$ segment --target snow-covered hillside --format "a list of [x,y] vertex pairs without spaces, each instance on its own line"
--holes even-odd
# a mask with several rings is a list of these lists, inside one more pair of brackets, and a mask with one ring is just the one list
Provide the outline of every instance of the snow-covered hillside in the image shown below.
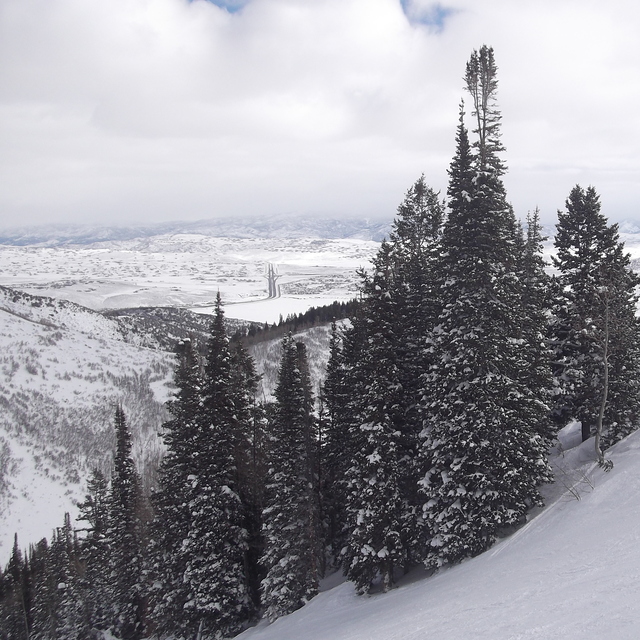
[[[307,356],[309,364],[309,370],[313,392],[317,395],[320,385],[324,380],[329,353],[330,325],[320,325],[295,333],[293,338],[304,343],[307,349]],[[256,344],[248,349],[255,362],[257,372],[261,377],[259,397],[270,397],[276,387],[278,371],[281,357],[281,338]]]
[[[205,341],[208,322],[201,316],[165,309],[150,309],[143,313],[109,317],[71,302],[38,296],[0,286],[0,490],[0,554],[7,558],[16,531],[23,547],[51,534],[53,527],[60,526],[65,510],[75,514],[75,502],[83,497],[86,477],[93,466],[109,473],[114,442],[113,415],[116,403],[122,402],[134,436],[134,454],[147,481],[151,483],[163,449],[158,429],[167,417],[164,403],[169,396],[174,362],[173,356],[167,351],[171,336],[185,330]],[[313,386],[316,390],[324,374],[330,328],[319,326],[295,334],[307,345]],[[258,372],[264,376],[261,397],[269,397],[275,386],[280,354],[280,337],[251,347]]]
[[[269,625],[264,621],[238,637],[244,640],[371,640],[378,637],[387,640],[570,640],[636,640],[640,635],[640,499],[640,433],[635,433],[609,451],[616,466],[607,474],[594,465],[592,439],[556,458],[556,483],[546,488],[548,506],[536,514],[525,526],[482,555],[428,578],[420,569],[406,576],[392,592],[364,597],[355,595],[353,586],[334,575],[325,581],[325,590],[302,609]],[[562,435],[567,447],[576,434],[569,430]]]
[[157,430],[166,416],[164,404],[169,392],[168,383],[173,373],[173,358],[170,354],[141,346],[145,339],[138,334],[124,330],[118,321],[66,302],[34,297],[0,287],[0,477],[0,555],[8,556],[15,531],[23,547],[49,535],[53,527],[60,526],[65,511],[75,512],[74,502],[83,497],[85,479],[92,467],[109,471],[114,442],[113,415],[116,404],[122,402],[134,435],[136,457],[143,471],[154,467],[162,449]]

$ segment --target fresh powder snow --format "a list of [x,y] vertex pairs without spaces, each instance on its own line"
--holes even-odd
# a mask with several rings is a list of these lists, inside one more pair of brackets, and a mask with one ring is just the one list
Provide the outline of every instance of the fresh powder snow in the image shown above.
[[325,590],[301,609],[268,625],[264,620],[238,637],[244,640],[398,640],[546,640],[561,639],[636,640],[640,635],[640,487],[640,432],[631,435],[607,452],[616,466],[607,474],[594,463],[593,439],[569,449],[579,438],[574,424],[560,434],[565,452],[555,451],[556,482],[545,488],[546,507],[532,514],[529,522],[512,535],[503,539],[487,552],[429,577],[419,568],[399,581],[399,587],[386,594],[357,596],[352,585],[341,581],[338,573],[325,581]]

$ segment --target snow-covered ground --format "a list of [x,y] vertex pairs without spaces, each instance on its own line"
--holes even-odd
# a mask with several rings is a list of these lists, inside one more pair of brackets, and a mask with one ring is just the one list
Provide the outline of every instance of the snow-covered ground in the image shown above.
[[[174,233],[133,239],[50,246],[20,246],[0,245],[0,284],[36,294],[69,300],[95,310],[148,306],[176,306],[204,313],[211,312],[217,292],[221,291],[228,317],[269,323],[278,322],[280,317],[303,312],[310,307],[351,299],[356,295],[359,282],[357,269],[368,267],[379,246],[379,242],[354,238],[331,239],[308,237],[282,238],[225,238],[193,233]],[[622,233],[622,238],[638,270],[640,266],[640,233]],[[269,298],[266,274],[270,263],[277,272],[278,297]],[[544,256],[549,259],[553,250],[552,241],[547,241]]]
[[[356,295],[359,279],[356,272],[361,267],[367,268],[379,245],[377,242],[357,239],[277,238],[223,238],[192,234],[174,234],[130,240],[55,247],[0,245],[0,284],[36,294],[69,300],[96,310],[145,306],[177,306],[207,313],[212,308],[217,292],[221,292],[228,317],[273,323],[291,313],[302,313],[310,307],[351,299]],[[276,271],[277,297],[268,298],[267,269],[270,263]]]
[[[238,637],[244,640],[419,640],[439,640],[637,640],[640,633],[640,435],[636,432],[609,452],[616,466],[606,474],[593,463],[593,440],[569,450],[557,458],[557,482],[546,488],[548,506],[536,514],[525,526],[482,555],[429,577],[418,569],[400,581],[400,586],[388,593],[357,597],[351,583],[341,583],[336,575],[328,579],[325,590],[302,609],[271,624],[263,622]],[[566,446],[576,441],[575,427],[562,435]]]

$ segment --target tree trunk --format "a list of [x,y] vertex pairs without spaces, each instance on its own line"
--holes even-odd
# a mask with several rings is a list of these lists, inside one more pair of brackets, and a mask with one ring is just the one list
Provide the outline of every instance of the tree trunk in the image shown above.
[[603,453],[600,447],[600,443],[603,429],[603,419],[607,400],[609,384],[608,357],[609,335],[609,306],[608,299],[605,308],[605,329],[603,343],[603,365],[604,369],[603,376],[603,392],[596,426],[595,447],[595,452],[598,460],[598,464],[607,471],[611,469],[613,465],[611,461],[606,461]]

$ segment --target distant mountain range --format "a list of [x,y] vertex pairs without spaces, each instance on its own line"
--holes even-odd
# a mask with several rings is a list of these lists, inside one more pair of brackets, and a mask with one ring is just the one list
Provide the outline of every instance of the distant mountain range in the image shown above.
[[194,234],[216,237],[239,238],[303,238],[336,239],[350,238],[379,241],[388,236],[391,229],[391,221],[372,220],[357,218],[328,219],[324,218],[307,218],[288,216],[271,216],[251,218],[228,218],[183,222],[171,222],[134,226],[100,226],[88,224],[66,224],[8,228],[0,229],[0,244],[18,246],[39,245],[43,246],[86,245],[101,242],[124,241],[161,235]]
[[[90,245],[96,243],[133,240],[165,235],[192,234],[213,237],[248,239],[254,238],[269,239],[306,238],[329,239],[354,239],[380,241],[389,236],[392,226],[392,220],[373,220],[362,218],[317,218],[281,215],[273,216],[242,218],[224,218],[193,221],[180,221],[156,223],[146,225],[112,226],[85,224],[58,224],[8,227],[0,228],[0,245],[23,246],[41,246]],[[619,223],[619,232],[627,234],[640,234],[640,221],[626,220]],[[543,232],[551,240],[555,233],[555,224],[544,224]]]

